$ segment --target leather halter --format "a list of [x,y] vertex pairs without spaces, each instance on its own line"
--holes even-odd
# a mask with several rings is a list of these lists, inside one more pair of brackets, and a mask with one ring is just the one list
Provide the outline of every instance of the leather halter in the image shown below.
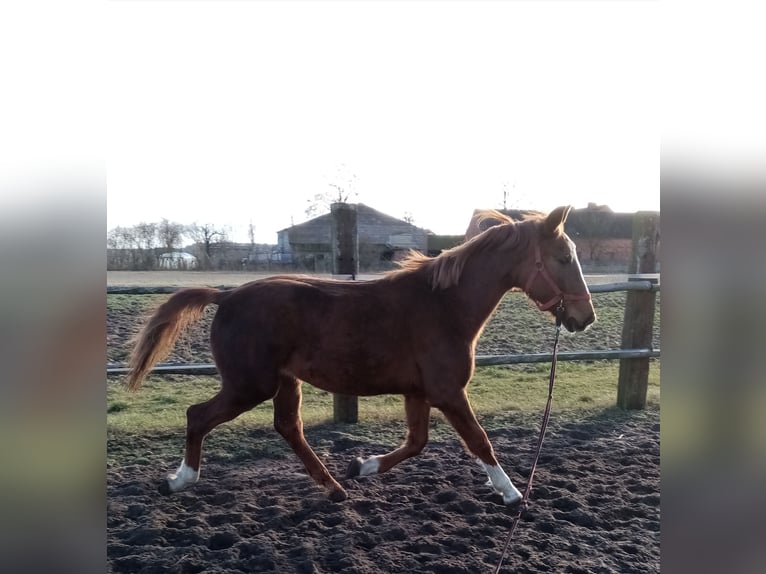
[[[560,302],[580,300],[590,300],[592,295],[588,292],[581,294],[576,294],[566,293],[561,290],[546,268],[542,260],[539,244],[535,245],[535,269],[527,281],[524,290],[532,299],[540,310],[544,311],[548,310]],[[553,290],[555,295],[545,303],[541,303],[531,297],[530,288],[538,275],[541,275]]]

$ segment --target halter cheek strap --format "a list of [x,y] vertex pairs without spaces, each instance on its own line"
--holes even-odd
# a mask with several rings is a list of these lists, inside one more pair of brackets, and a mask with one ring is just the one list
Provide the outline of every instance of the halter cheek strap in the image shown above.
[[588,292],[581,294],[576,294],[566,293],[561,290],[544,265],[542,259],[539,245],[535,245],[535,269],[528,279],[524,288],[524,290],[529,296],[531,287],[538,275],[542,276],[554,292],[554,296],[544,303],[533,300],[537,306],[541,311],[545,311],[551,308],[558,303],[566,301],[585,300],[590,300],[592,295]]

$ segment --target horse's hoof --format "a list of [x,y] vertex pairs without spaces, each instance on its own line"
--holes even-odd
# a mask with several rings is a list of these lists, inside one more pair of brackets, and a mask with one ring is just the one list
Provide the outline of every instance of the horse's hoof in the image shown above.
[[502,495],[503,502],[506,506],[510,507],[514,507],[520,503],[523,498],[521,494],[513,493],[509,495]]
[[348,498],[347,494],[344,489],[340,488],[334,488],[328,495],[328,499],[333,502],[342,502]]
[[166,496],[172,494],[173,491],[171,489],[169,484],[167,480],[166,479],[161,481],[158,487],[158,489],[159,493]]
[[361,470],[363,462],[363,458],[357,457],[349,463],[347,469],[345,478],[347,479],[357,477],[360,475]]

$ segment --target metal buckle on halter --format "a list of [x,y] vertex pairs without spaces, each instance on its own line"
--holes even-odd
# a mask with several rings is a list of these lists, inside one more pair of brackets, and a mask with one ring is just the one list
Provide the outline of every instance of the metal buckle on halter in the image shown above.
[[557,330],[560,330],[563,320],[563,316],[565,308],[564,302],[564,298],[562,297],[556,309],[556,326]]

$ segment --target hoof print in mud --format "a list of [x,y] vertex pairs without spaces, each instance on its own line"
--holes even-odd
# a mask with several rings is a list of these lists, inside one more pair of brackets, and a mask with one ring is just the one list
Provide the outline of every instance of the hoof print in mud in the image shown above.
[[346,473],[346,479],[357,477],[360,475],[361,470],[363,462],[363,459],[357,457],[349,463]]

